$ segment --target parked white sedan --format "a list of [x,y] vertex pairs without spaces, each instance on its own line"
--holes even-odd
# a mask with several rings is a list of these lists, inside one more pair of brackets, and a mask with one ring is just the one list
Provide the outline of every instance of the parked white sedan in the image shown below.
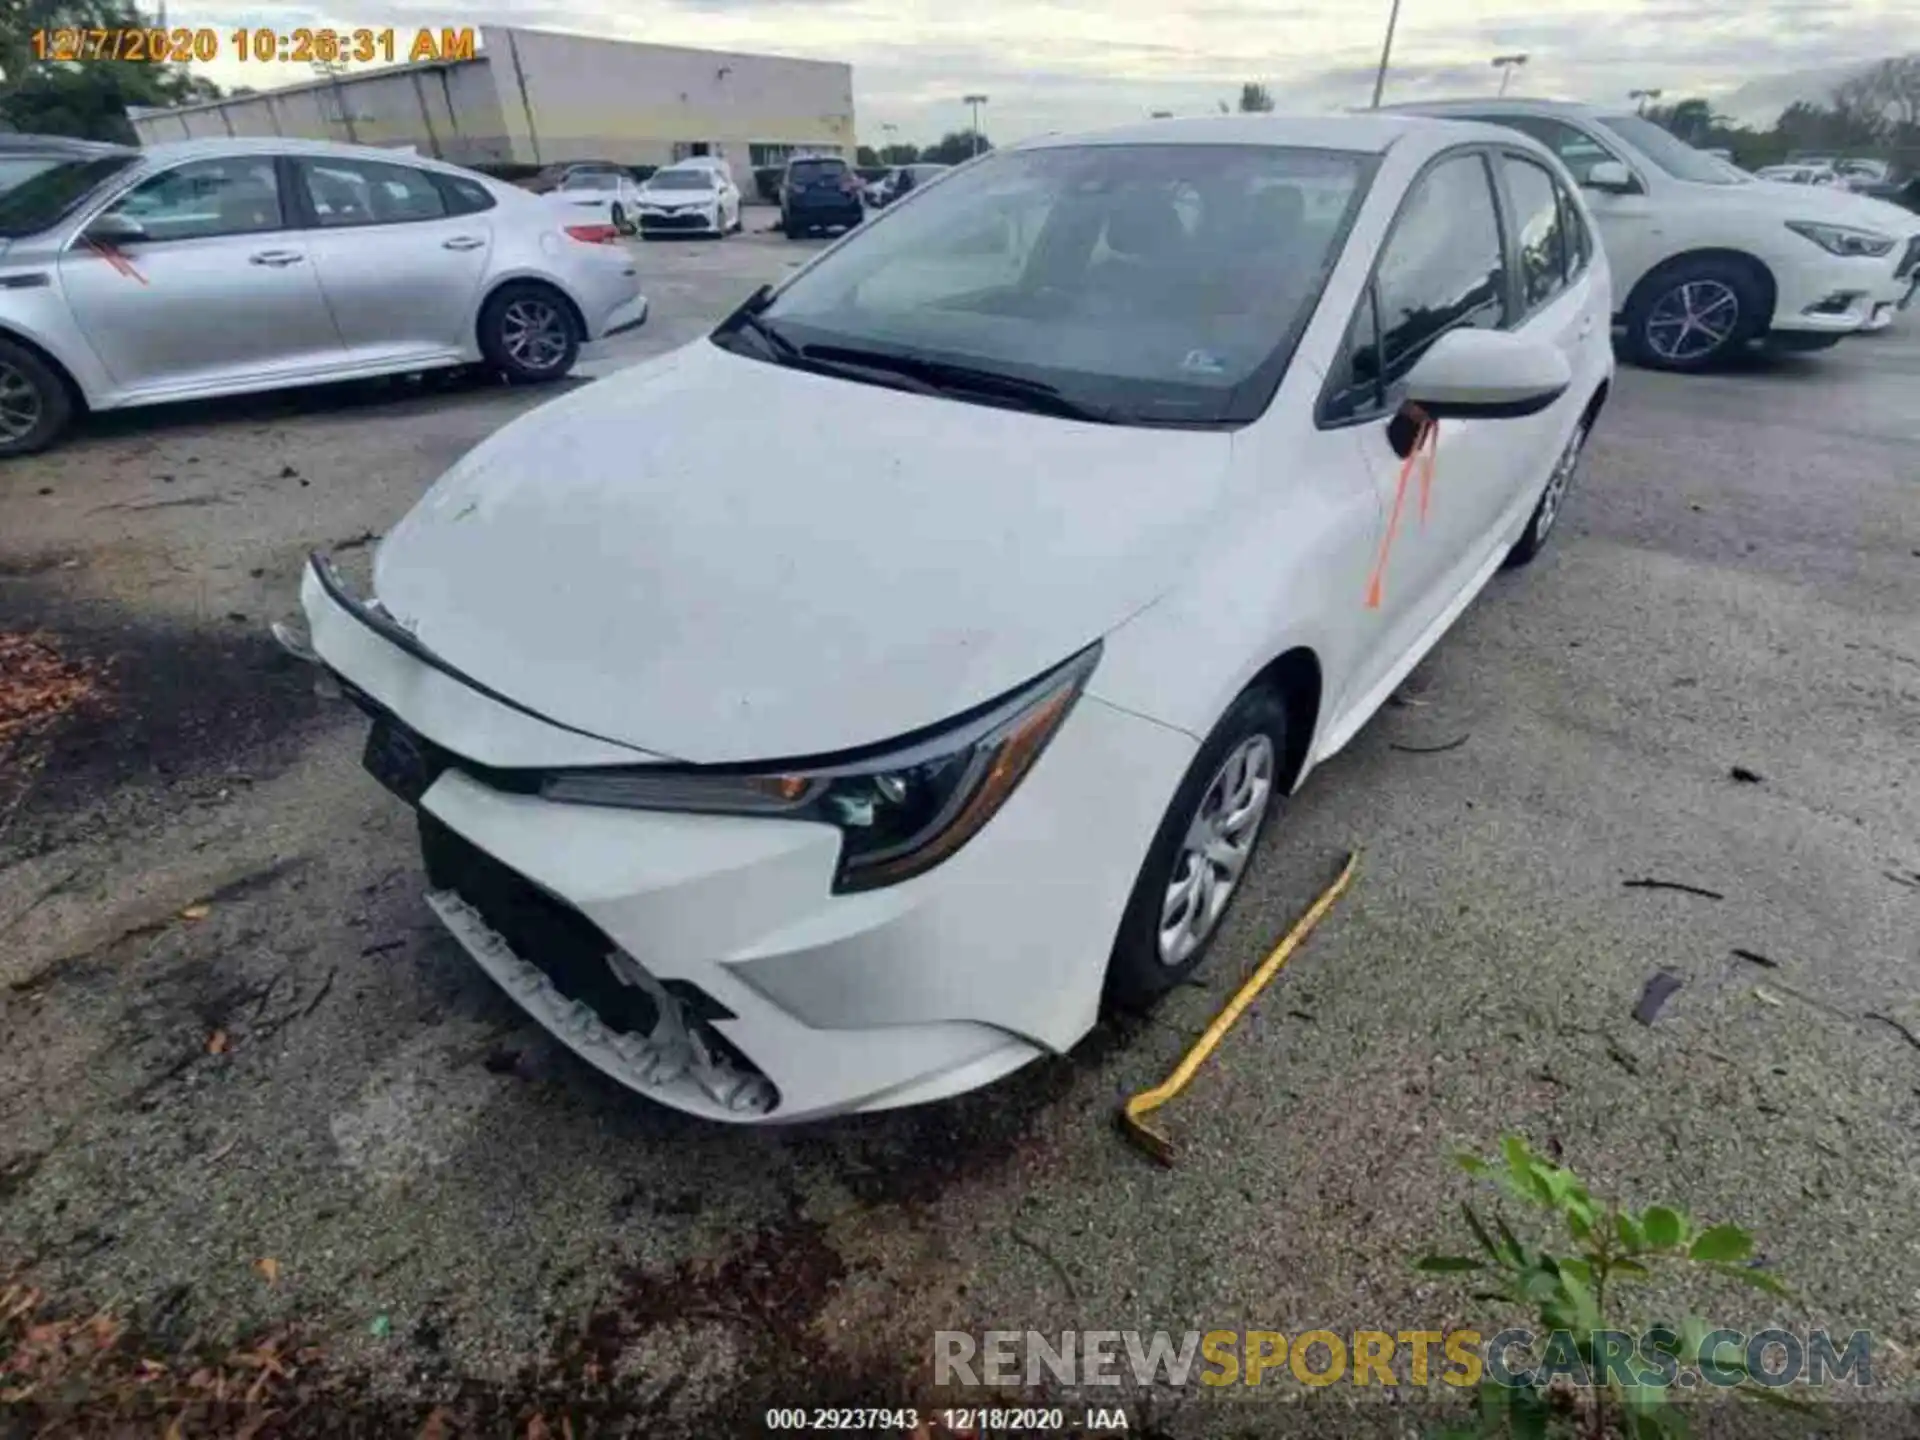
[[631,233],[636,226],[641,197],[641,185],[630,173],[584,168],[566,176],[557,188],[549,193],[552,202],[570,222],[583,224],[602,223],[621,233]]
[[57,440],[79,408],[100,410],[483,362],[520,381],[551,380],[567,374],[582,343],[642,323],[648,310],[631,257],[622,246],[593,243],[606,227],[567,225],[546,199],[451,166],[389,151],[286,139],[222,139],[96,150],[61,159],[0,193],[0,457],[31,452]]
[[684,161],[655,172],[641,188],[636,205],[641,236],[703,234],[719,238],[741,229],[741,196],[723,162],[701,159]]
[[[1199,966],[1283,796],[1347,742],[1499,568],[1529,561],[1550,536],[1611,381],[1609,273],[1574,185],[1545,149],[1507,130],[1404,117],[1248,118],[1171,121],[995,151],[877,218],[687,347],[561,399],[497,432],[441,479],[381,545],[368,597],[317,556],[301,585],[307,632],[287,641],[331,670],[374,719],[367,766],[418,812],[432,907],[484,971],[581,1056],[639,1092],[716,1119],[779,1121],[926,1101],[982,1084],[1086,1034],[1103,1000],[1145,1005]],[[1005,249],[988,277],[981,247]]]

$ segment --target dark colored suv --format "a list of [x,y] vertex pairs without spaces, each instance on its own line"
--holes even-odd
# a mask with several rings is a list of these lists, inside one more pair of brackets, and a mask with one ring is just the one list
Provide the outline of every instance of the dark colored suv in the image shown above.
[[798,238],[812,231],[838,226],[851,228],[863,219],[859,178],[843,158],[827,156],[796,157],[788,161],[780,189],[782,227],[789,238]]

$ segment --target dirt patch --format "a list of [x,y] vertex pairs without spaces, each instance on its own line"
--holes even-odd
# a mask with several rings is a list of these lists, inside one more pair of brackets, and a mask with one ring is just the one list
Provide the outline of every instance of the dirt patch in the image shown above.
[[0,648],[0,699],[0,817],[14,806],[12,831],[0,825],[0,849],[40,853],[85,827],[88,804],[127,787],[167,788],[194,777],[218,774],[226,782],[245,784],[277,771],[324,718],[312,689],[312,671],[284,653],[262,630],[233,623],[182,628],[89,610],[84,622],[59,622],[31,637],[8,631],[9,610],[27,608],[0,588]]

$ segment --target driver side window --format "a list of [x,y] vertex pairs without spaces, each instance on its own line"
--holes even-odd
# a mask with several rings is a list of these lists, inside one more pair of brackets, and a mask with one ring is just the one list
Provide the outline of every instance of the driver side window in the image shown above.
[[190,161],[146,180],[105,212],[105,216],[139,226],[150,241],[159,242],[274,231],[286,228],[274,157],[265,154]]
[[1516,114],[1501,114],[1466,117],[1522,132],[1539,141],[1555,154],[1579,185],[1587,185],[1592,166],[1601,162],[1619,160],[1618,156],[1585,130],[1566,122],[1544,115]]

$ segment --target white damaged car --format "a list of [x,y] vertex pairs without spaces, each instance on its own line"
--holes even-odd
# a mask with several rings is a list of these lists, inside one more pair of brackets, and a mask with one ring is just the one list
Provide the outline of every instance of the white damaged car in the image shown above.
[[1531,560],[1553,533],[1612,378],[1608,269],[1573,181],[1543,146],[1507,130],[1416,117],[1174,120],[994,151],[876,218],[686,347],[555,401],[501,429],[443,476],[379,547],[369,594],[316,555],[301,584],[305,632],[281,631],[373,717],[366,767],[419,817],[429,904],[481,968],[575,1052],[634,1090],[704,1117],[775,1122],[924,1102],[978,1086],[1082,1038],[1106,1000],[1145,1006],[1199,967],[1285,795],[1349,740],[1499,569]]

